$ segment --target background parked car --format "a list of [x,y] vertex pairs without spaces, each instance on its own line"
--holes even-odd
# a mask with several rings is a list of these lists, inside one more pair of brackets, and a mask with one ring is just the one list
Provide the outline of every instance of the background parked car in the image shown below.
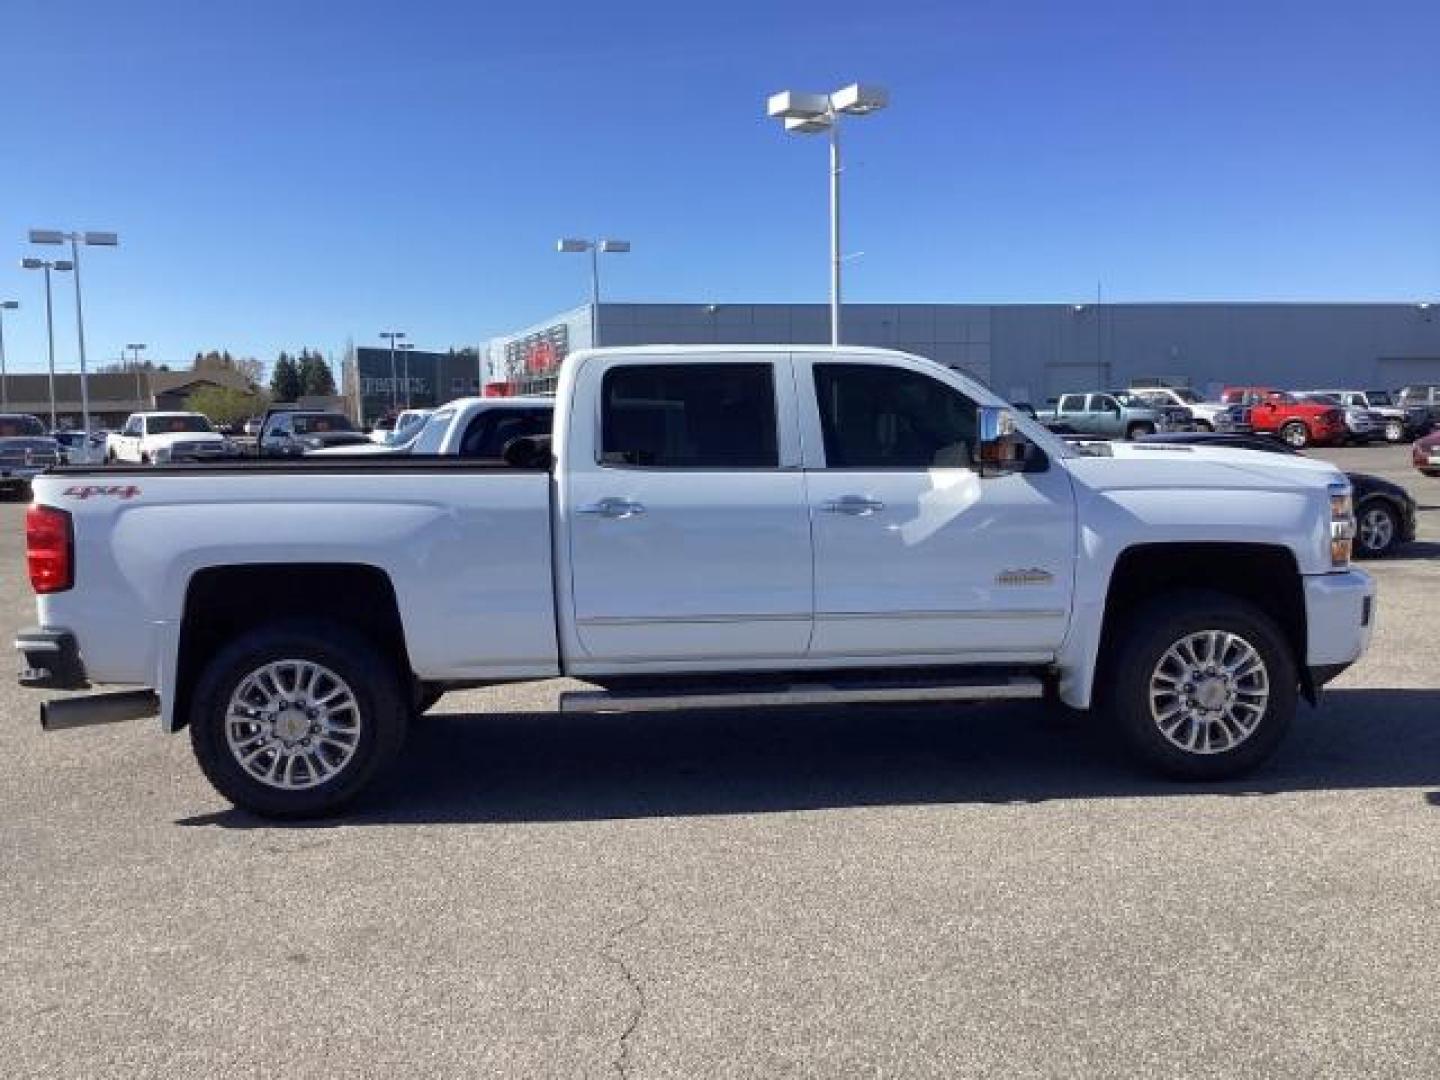
[[100,464],[104,462],[107,438],[107,432],[92,431],[87,439],[85,433],[81,431],[62,430],[54,432],[52,436],[59,445],[62,463],[74,465]]
[[[1393,553],[1398,547],[1415,539],[1418,507],[1415,499],[1400,485],[1373,475],[1346,472],[1352,487],[1352,496],[1357,527],[1354,552],[1358,558],[1377,558]],[[1298,450],[1281,441],[1258,435],[1210,433],[1159,434],[1140,440],[1146,443],[1180,444],[1255,450],[1271,453],[1299,454]]]
[[1040,411],[1037,417],[1055,430],[1111,438],[1129,439],[1159,431],[1186,430],[1191,424],[1188,410],[1173,406],[1153,406],[1124,390],[1107,393],[1069,393],[1060,395],[1054,408]]
[[1440,431],[1436,431],[1417,440],[1412,447],[1412,463],[1422,474],[1433,477],[1440,477]]
[[206,416],[197,412],[157,411],[132,413],[121,431],[106,438],[106,461],[145,464],[162,464],[173,462],[214,460],[237,456],[239,450],[235,443],[215,430]]
[[1428,411],[1419,405],[1408,408],[1396,404],[1391,394],[1386,391],[1367,391],[1320,389],[1308,392],[1322,395],[1335,399],[1342,407],[1364,409],[1378,417],[1384,439],[1391,443],[1399,443],[1423,430],[1428,424]]
[[1346,405],[1337,397],[1328,393],[1313,391],[1298,391],[1293,394],[1299,401],[1309,401],[1324,405],[1332,405],[1343,410],[1347,433],[1346,442],[1364,444],[1385,438],[1385,418],[1375,411],[1355,405]]
[[1348,435],[1343,410],[1332,404],[1297,399],[1294,395],[1268,387],[1225,387],[1220,399],[1229,404],[1238,404],[1248,407],[1251,427],[1255,432],[1276,435],[1297,450],[1310,444],[1333,445],[1344,442]]
[[1223,402],[1215,401],[1205,401],[1198,392],[1187,387],[1131,387],[1128,392],[1155,407],[1172,406],[1187,409],[1196,430],[1219,430],[1217,419],[1220,413],[1228,412],[1230,406]]
[[15,413],[0,414],[0,492],[7,494],[28,494],[30,480],[42,470],[60,462],[60,446],[54,439],[46,435],[44,425],[34,415]]
[[331,447],[360,445],[368,441],[366,436],[357,430],[343,413],[321,410],[271,409],[265,416],[258,442],[258,454],[263,457],[294,457],[310,451]]
[[1399,389],[1394,396],[1395,403],[1407,410],[1423,410],[1425,417],[1424,421],[1427,431],[1440,423],[1440,385],[1430,384],[1412,384]]

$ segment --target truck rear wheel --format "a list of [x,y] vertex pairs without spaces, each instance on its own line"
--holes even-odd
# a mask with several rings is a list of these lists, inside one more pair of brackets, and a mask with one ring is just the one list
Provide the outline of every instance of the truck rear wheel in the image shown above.
[[308,818],[334,813],[358,796],[397,755],[405,737],[409,709],[402,698],[397,671],[367,640],[339,624],[312,620],[287,620],[252,629],[222,649],[201,673],[193,700],[189,725],[195,757],[212,785],[236,806],[272,818]]
[[1172,777],[1187,780],[1214,781],[1243,775],[1270,758],[1284,737],[1297,707],[1298,673],[1290,646],[1280,628],[1260,608],[1222,593],[1186,591],[1170,593],[1125,617],[1105,699],[1107,709],[1130,748],[1147,764]]
[[1279,433],[1282,440],[1293,448],[1304,448],[1310,441],[1310,433],[1305,423],[1298,421],[1291,421],[1282,426]]
[[1148,422],[1138,422],[1130,425],[1126,432],[1126,438],[1132,441],[1138,438],[1154,434],[1156,429],[1154,425]]

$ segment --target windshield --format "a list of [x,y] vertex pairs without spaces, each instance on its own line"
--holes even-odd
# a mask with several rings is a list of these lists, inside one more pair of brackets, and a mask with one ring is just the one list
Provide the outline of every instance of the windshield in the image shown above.
[[427,415],[422,413],[410,413],[402,416],[395,429],[386,438],[387,444],[393,446],[399,446],[409,441],[417,435],[426,423]]
[[455,414],[454,409],[444,409],[433,414],[426,420],[422,429],[410,449],[414,454],[435,454],[439,452],[446,432]]
[[1390,406],[1395,403],[1389,391],[1381,391],[1367,391],[1366,395],[1369,402],[1373,406]]
[[0,437],[7,438],[31,436],[43,436],[45,432],[44,428],[38,418],[28,415],[0,416]]
[[298,415],[293,418],[294,430],[297,435],[331,432],[350,432],[354,429],[347,417],[338,413],[327,413],[323,414]]
[[1123,406],[1129,408],[1148,408],[1154,403],[1139,394],[1121,391],[1110,394]]
[[169,416],[152,416],[147,418],[146,423],[147,435],[166,434],[212,432],[213,428],[204,416],[196,414]]

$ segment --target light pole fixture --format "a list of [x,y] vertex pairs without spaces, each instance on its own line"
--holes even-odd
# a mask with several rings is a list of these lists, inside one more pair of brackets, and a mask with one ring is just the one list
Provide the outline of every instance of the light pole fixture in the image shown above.
[[88,387],[88,374],[84,336],[79,245],[113,247],[118,246],[118,234],[106,231],[69,231],[30,229],[29,241],[34,244],[57,245],[69,242],[72,250],[71,267],[74,273],[77,322],[77,337],[80,365],[80,383],[83,427],[87,446],[90,432],[90,417]]
[[565,238],[558,241],[556,247],[559,253],[589,253],[591,265],[591,311],[590,316],[591,348],[599,347],[598,318],[598,308],[600,296],[598,255],[602,253],[627,253],[631,251],[631,244],[628,240],[604,239]]
[[135,377],[137,400],[137,408],[145,409],[141,386],[141,373],[139,353],[149,347],[144,343],[129,343],[123,347],[133,353],[133,369]]
[[794,134],[828,133],[830,165],[829,184],[830,214],[830,272],[831,344],[840,344],[841,302],[841,269],[843,258],[841,253],[840,182],[841,167],[840,124],[842,116],[865,116],[889,105],[889,91],[879,86],[855,83],[829,94],[787,91],[770,95],[767,105],[768,116],[783,121],[785,131]]
[[378,336],[383,339],[388,339],[390,347],[390,355],[392,410],[398,409],[398,392],[396,362],[396,346],[398,341],[407,338],[406,332],[400,331],[382,331]]
[[4,343],[4,315],[5,311],[18,309],[19,303],[14,300],[0,301],[0,410],[8,411],[8,375],[6,369],[6,363]]
[[52,293],[51,282],[51,272],[70,272],[73,268],[73,264],[66,260],[49,261],[30,257],[21,260],[22,269],[44,270],[46,310],[46,319],[48,354],[48,380],[51,428],[52,434],[57,428],[57,417]]
[[395,346],[403,355],[404,361],[403,377],[405,386],[405,408],[410,409],[412,404],[411,397],[411,388],[409,372],[409,355],[416,347],[414,343],[406,341]]

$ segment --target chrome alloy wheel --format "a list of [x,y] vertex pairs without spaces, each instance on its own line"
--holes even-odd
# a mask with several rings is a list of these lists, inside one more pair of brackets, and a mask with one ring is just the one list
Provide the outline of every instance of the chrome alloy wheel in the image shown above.
[[285,790],[308,789],[332,779],[352,760],[359,743],[362,719],[357,699],[348,685],[332,671],[310,660],[272,660],[243,678],[231,696],[225,716],[225,737],[231,753],[245,772],[266,785]]
[[1362,548],[1366,551],[1372,553],[1384,551],[1389,547],[1394,537],[1395,527],[1392,515],[1385,509],[1378,507],[1372,507],[1361,515],[1358,525],[1359,538]]
[[1270,695],[1269,678],[1264,659],[1253,645],[1235,633],[1213,630],[1193,633],[1178,640],[1161,656],[1150,677],[1150,713],[1162,735],[1177,748],[1191,754],[1215,754],[1233,750],[1254,734],[1264,716]]

